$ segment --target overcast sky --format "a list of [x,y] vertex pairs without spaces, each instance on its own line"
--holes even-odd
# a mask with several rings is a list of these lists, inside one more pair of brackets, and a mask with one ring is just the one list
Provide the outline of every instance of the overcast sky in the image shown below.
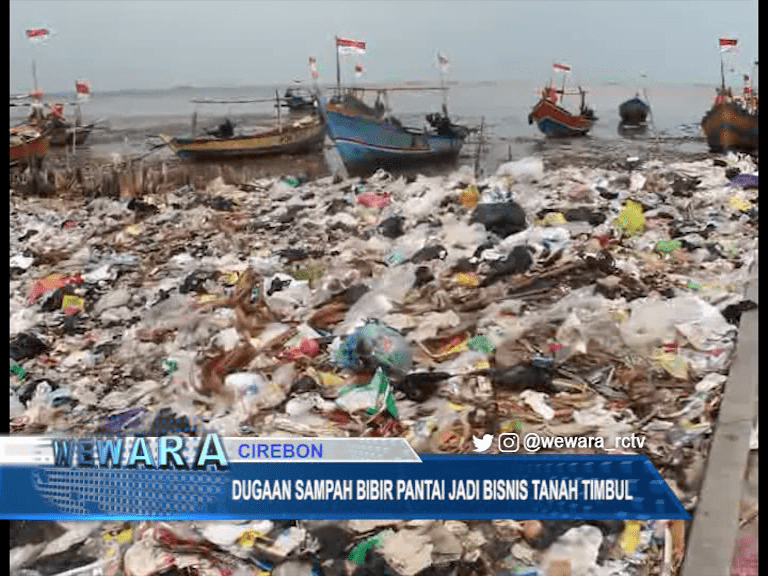
[[[432,0],[250,0],[228,1],[178,0],[10,0],[10,92],[27,92],[32,86],[31,64],[35,54],[39,84],[45,92],[72,92],[76,77],[90,80],[94,92],[124,89],[168,88],[176,85],[221,86],[281,84],[308,77],[308,56],[316,56],[322,81],[335,82],[334,35],[367,41],[367,54],[346,59],[345,78],[358,60],[365,68],[364,80],[375,82],[439,79],[435,54],[440,51],[450,59],[449,79],[463,81],[530,79],[543,82],[549,77],[553,60],[571,64],[575,81],[635,81],[643,70],[653,81],[711,83],[719,82],[719,36],[732,36],[739,40],[738,64],[746,71],[757,57],[758,0]],[[48,27],[53,33],[47,44],[34,48],[25,36],[26,28]]]

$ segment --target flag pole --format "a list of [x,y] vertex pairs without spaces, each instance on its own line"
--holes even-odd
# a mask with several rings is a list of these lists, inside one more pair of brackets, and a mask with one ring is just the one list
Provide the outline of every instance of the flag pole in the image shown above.
[[340,65],[339,54],[338,39],[338,35],[335,38],[336,61],[337,67],[337,93],[340,99],[341,96],[340,79]]

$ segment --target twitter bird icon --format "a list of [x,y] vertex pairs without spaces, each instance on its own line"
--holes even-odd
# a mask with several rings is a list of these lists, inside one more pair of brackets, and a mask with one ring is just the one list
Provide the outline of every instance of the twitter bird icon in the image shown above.
[[482,439],[475,436],[473,436],[473,440],[474,448],[475,452],[483,452],[487,451],[490,447],[492,443],[493,439],[493,435],[489,434],[485,434]]

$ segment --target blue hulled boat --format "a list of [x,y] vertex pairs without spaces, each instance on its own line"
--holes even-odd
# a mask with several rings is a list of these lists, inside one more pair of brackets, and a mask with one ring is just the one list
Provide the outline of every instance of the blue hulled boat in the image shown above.
[[646,102],[644,102],[638,95],[633,98],[626,101],[619,106],[619,114],[621,118],[621,122],[625,125],[630,126],[637,126],[645,124],[650,108]]
[[442,114],[430,114],[426,116],[430,129],[421,129],[403,126],[396,118],[387,115],[367,112],[363,107],[350,105],[348,94],[344,99],[336,98],[328,100],[318,98],[320,110],[325,120],[328,133],[348,170],[359,169],[406,166],[418,163],[435,162],[454,159],[458,156],[469,130],[450,122],[444,106]]

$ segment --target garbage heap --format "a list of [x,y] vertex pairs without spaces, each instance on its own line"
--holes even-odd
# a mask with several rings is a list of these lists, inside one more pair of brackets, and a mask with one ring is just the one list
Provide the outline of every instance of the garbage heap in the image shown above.
[[[750,157],[730,156],[691,162],[664,162],[631,158],[610,169],[568,166],[547,170],[539,157],[510,162],[479,182],[467,166],[447,176],[398,178],[380,170],[368,179],[262,179],[234,186],[215,179],[203,191],[185,187],[173,193],[118,200],[101,198],[80,202],[10,196],[10,426],[13,433],[197,434],[204,429],[230,436],[405,436],[417,452],[463,452],[472,450],[472,437],[514,431],[566,436],[592,434],[613,449],[615,436],[635,433],[646,440],[631,451],[647,454],[685,506],[693,513],[723,387],[734,352],[740,314],[756,305],[742,296],[758,250],[758,169]],[[118,529],[115,543],[87,559],[117,563],[114,571],[131,576],[188,573],[357,574],[672,574],[683,554],[683,522],[347,522],[318,523],[344,532],[344,538],[322,540],[307,523],[139,524]],[[52,552],[42,543],[12,546],[11,568],[54,574],[49,560],[96,537],[81,537],[87,524],[71,524]],[[265,567],[256,569],[259,552],[288,538],[292,550],[266,555]],[[296,568],[267,565],[298,553]]]

